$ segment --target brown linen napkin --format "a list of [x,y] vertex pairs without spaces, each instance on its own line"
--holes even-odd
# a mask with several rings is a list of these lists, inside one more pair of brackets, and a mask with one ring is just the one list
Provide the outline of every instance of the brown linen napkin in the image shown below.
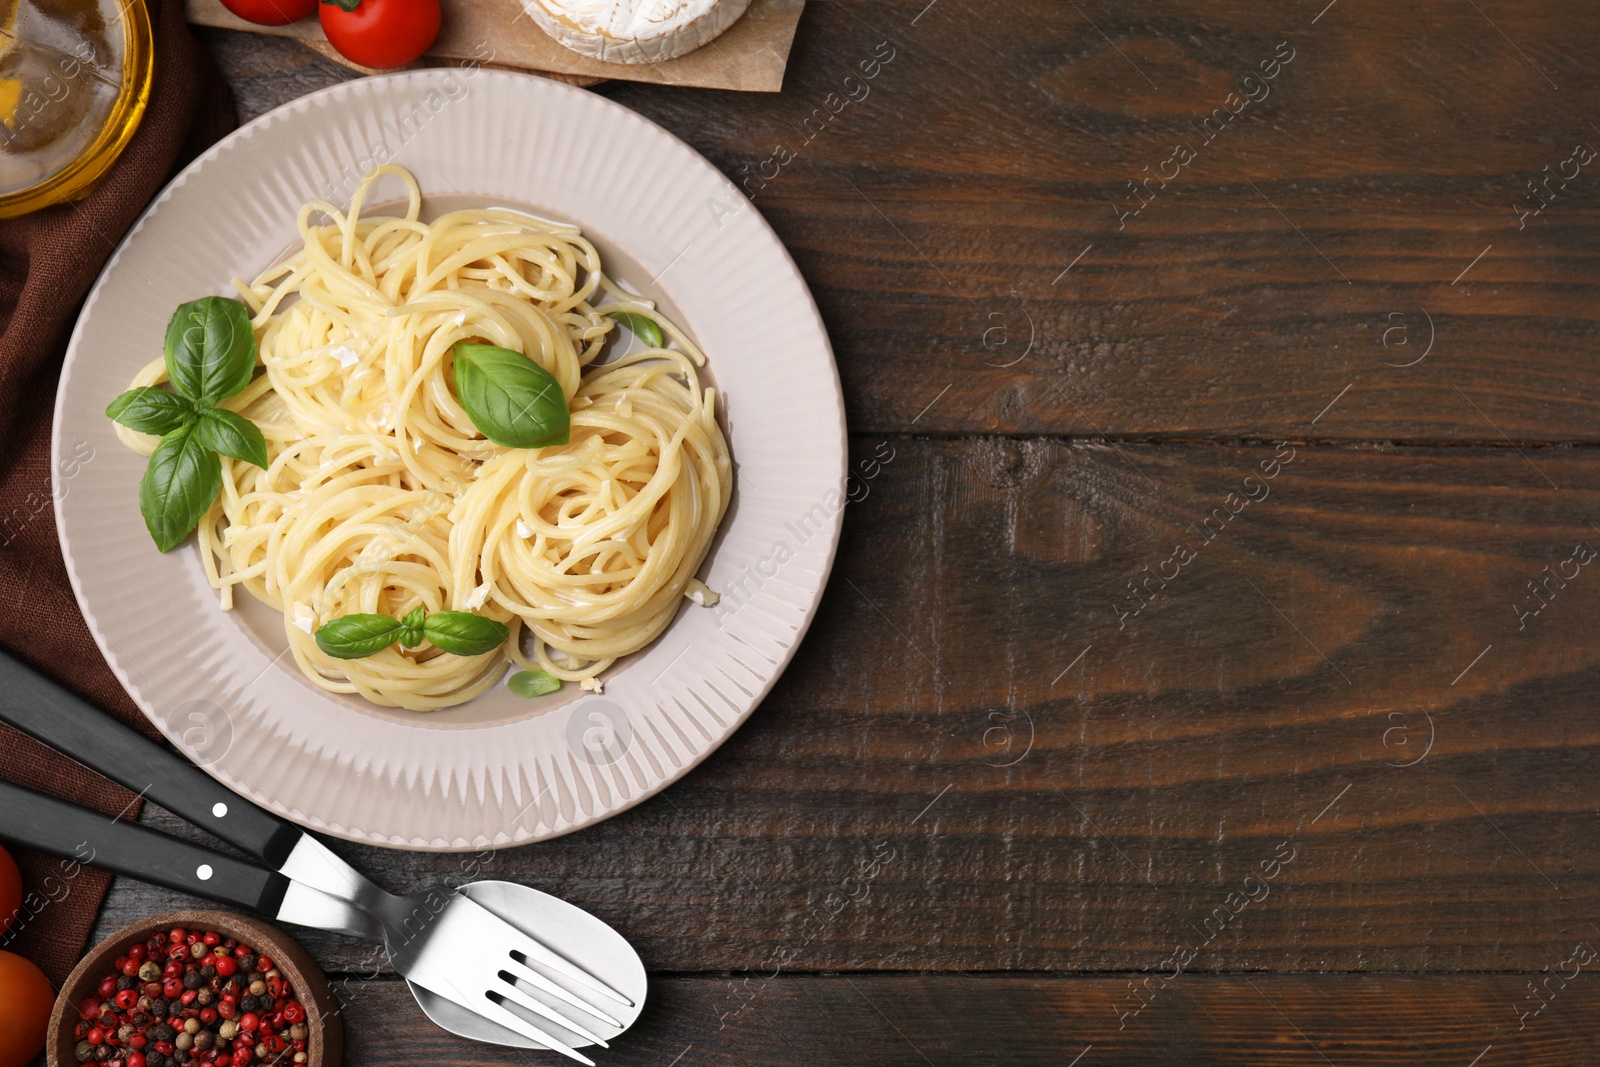
[[[103,660],[79,612],[60,554],[53,514],[50,445],[54,399],[65,348],[80,303],[122,236],[174,172],[237,123],[228,86],[187,28],[181,0],[153,0],[155,72],[150,103],[136,134],[100,186],[83,201],[0,222],[0,610],[5,620],[0,644],[127,722],[155,735]],[[79,959],[110,881],[107,875],[16,849],[25,889],[22,929],[0,946],[35,961],[58,986]],[[135,795],[5,726],[0,726],[0,776],[130,819],[139,813]]]

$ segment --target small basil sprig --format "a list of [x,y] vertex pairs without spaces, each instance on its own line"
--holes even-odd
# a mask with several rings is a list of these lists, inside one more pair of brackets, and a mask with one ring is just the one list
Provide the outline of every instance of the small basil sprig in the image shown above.
[[314,636],[319,648],[328,655],[340,659],[358,659],[373,655],[398,642],[405,649],[415,648],[425,640],[444,651],[462,656],[479,656],[495,650],[509,638],[509,628],[502,623],[470,613],[450,611],[427,615],[423,608],[418,607],[399,620],[385,614],[351,614],[332,620],[317,629]]
[[570,434],[570,412],[559,381],[539,364],[522,354],[497,346],[460,342],[453,346],[455,387],[461,404],[477,429],[489,440],[504,447],[531,448],[567,444]]
[[562,681],[543,670],[535,669],[517,672],[510,677],[507,684],[510,691],[517,696],[524,698],[532,698],[554,692],[562,687]]
[[620,325],[626,328],[636,336],[649,348],[664,348],[664,338],[661,328],[655,321],[640,313],[622,311],[612,313],[611,317]]
[[115,421],[139,432],[163,437],[152,456],[140,485],[140,508],[152,537],[162,553],[183,541],[210,508],[221,486],[220,454],[266,469],[268,459],[264,435],[249,419],[212,405],[242,391],[252,379],[258,353],[248,310],[240,301],[218,297],[208,297],[180,305],[168,325],[164,354],[167,374],[175,392],[149,387],[132,388],[115,399],[105,413]]

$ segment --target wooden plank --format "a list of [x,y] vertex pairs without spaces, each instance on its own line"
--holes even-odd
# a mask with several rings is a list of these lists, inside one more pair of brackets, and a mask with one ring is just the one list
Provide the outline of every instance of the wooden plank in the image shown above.
[[[1591,357],[1600,284],[1595,165],[1550,181],[1579,142],[1600,149],[1582,104],[1600,92],[1600,10],[1502,7],[1490,17],[1469,7],[1336,5],[1316,21],[1317,2],[1273,10],[1245,0],[1115,5],[1080,10],[1041,0],[994,5],[971,0],[860,0],[812,5],[804,15],[784,93],[731,95],[614,84],[599,90],[681,135],[748,190],[794,254],[817,296],[836,345],[852,426],[859,431],[994,432],[1153,438],[1238,437],[1478,442],[1600,440],[1600,386]],[[284,43],[209,32],[248,116],[345,74]],[[1549,183],[1549,208],[1519,218],[1532,180]],[[1261,98],[1230,117],[1224,101],[1241,87]],[[1196,154],[1187,166],[1164,165],[1181,142]],[[1309,430],[1306,424],[1338,395],[1343,399]]]
[[[1549,1065],[1591,1062],[1600,998],[1594,978],[1568,958],[1569,983],[1553,977],[1541,1003],[1525,990],[1525,976],[1389,977],[1334,975],[1311,977],[1245,976],[1221,979],[1184,975],[1169,983],[1134,1016],[1128,976],[1071,979],[1045,976],[898,976],[656,977],[641,1021],[602,1053],[606,1064],[690,1067],[815,1067],[819,1064],[869,1064],[891,1067],[964,1064],[998,1067],[1108,1067],[1123,1064],[1322,1066],[1347,1063],[1493,1067],[1506,1064]],[[352,1063],[528,1064],[526,1054],[468,1044],[431,1028],[396,981],[345,984],[347,1035]],[[1544,1011],[1519,1018],[1540,1003]]]
[[[1039,0],[1003,5],[949,1],[818,5],[807,17],[782,99],[719,101],[619,87],[608,93],[678,132],[748,188],[798,259],[833,330],[854,429],[1174,437],[1290,436],[1348,385],[1351,394],[1316,427],[1318,437],[1410,441],[1595,440],[1597,383],[1593,365],[1598,183],[1571,163],[1542,214],[1522,219],[1514,208],[1581,143],[1600,149],[1600,136],[1580,107],[1599,86],[1600,12],[1511,6],[1487,16],[1471,7],[1338,5],[1267,5],[1241,0],[1071,7]],[[853,63],[887,40],[897,57],[826,122],[808,121],[843,85]],[[1216,120],[1223,133],[1197,127],[1241,89],[1262,98]],[[1181,143],[1196,157],[1184,167],[1169,163]],[[944,400],[918,420],[924,405],[950,386]]]
[[[631,938],[653,970],[980,970],[1106,971],[1152,968],[1177,948],[1194,949],[1190,971],[1536,971],[1596,930],[1600,861],[1587,846],[1600,793],[1600,730],[1591,709],[1600,671],[1600,574],[1571,559],[1578,544],[1600,546],[1600,457],[1587,450],[1288,448],[857,438],[845,540],[816,624],[778,688],[727,745],[666,794],[580,834],[479,859],[339,847],[392,890],[479,876],[525,881],[589,907]],[[169,904],[166,895],[123,887],[104,922]],[[365,956],[350,945],[314,944],[327,960],[356,971]],[[727,588],[718,611],[738,611],[746,594]]]

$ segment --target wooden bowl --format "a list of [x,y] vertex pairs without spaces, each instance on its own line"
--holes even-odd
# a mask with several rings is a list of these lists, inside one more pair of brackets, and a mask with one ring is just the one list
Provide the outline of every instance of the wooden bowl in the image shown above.
[[114,961],[134,944],[147,941],[154,933],[180,927],[189,930],[212,931],[247,944],[271,958],[307,1011],[308,1042],[306,1067],[339,1067],[343,1057],[342,1027],[339,1007],[320,968],[297,943],[265,922],[243,915],[216,911],[181,911],[161,914],[121,929],[90,951],[68,976],[54,1005],[47,1040],[48,1067],[78,1067],[73,1030],[79,1020],[76,1004],[93,995],[100,980],[113,971]]

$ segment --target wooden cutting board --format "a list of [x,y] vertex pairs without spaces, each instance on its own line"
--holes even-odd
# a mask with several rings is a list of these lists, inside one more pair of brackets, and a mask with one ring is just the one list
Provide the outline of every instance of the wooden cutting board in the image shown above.
[[[417,66],[474,64],[530,70],[584,85],[610,79],[759,92],[779,91],[794,35],[805,0],[754,0],[749,10],[727,32],[696,52],[656,64],[624,64],[604,62],[570,51],[550,37],[524,12],[521,0],[443,0],[443,25],[435,45]],[[299,39],[307,46],[353,69],[368,71],[342,58],[331,48],[315,17],[281,27],[258,26],[237,18],[217,0],[186,0],[186,12],[190,23]]]

